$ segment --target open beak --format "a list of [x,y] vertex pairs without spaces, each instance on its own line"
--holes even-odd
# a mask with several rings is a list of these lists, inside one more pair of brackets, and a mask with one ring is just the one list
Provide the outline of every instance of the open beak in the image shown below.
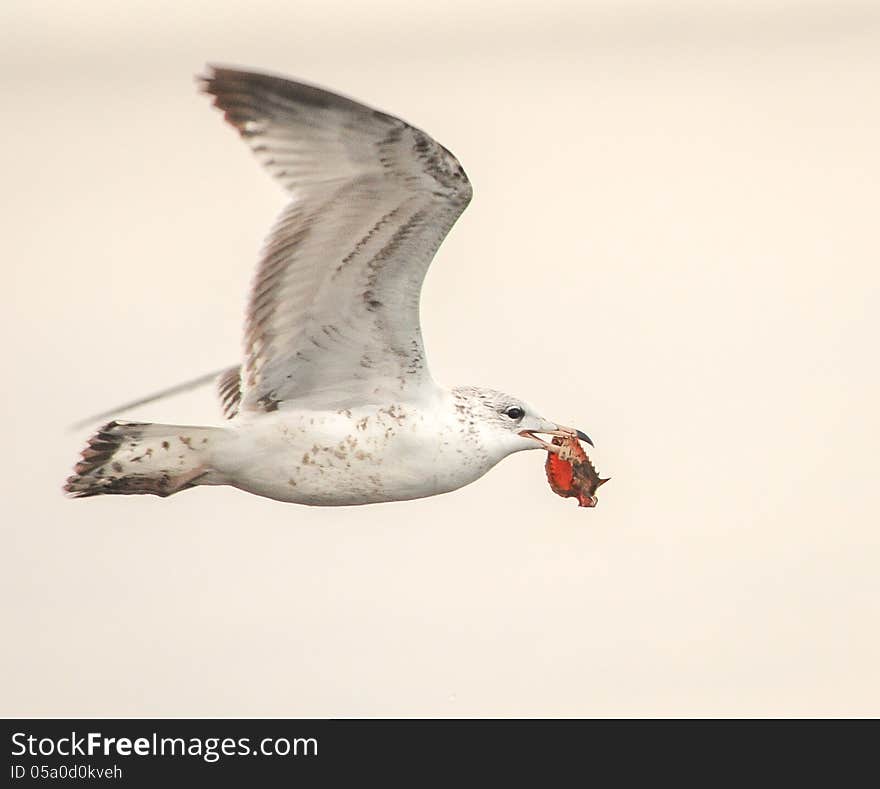
[[588,444],[594,446],[592,441],[587,434],[580,430],[547,422],[540,429],[532,430],[524,430],[519,433],[520,436],[533,439],[537,442],[545,449],[550,452],[558,453],[559,447],[540,438],[538,434],[568,438],[575,438]]

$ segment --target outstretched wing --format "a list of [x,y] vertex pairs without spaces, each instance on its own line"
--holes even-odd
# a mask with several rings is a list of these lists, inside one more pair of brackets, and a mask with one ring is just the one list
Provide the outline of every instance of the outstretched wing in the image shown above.
[[318,88],[267,75],[216,67],[204,79],[203,87],[267,169],[292,196],[265,244],[250,298],[241,381],[241,410],[273,410],[288,400],[331,406],[424,397],[434,386],[426,365],[419,320],[420,287],[434,253],[471,198],[470,183],[455,157],[426,134],[396,118]]
[[164,389],[83,419],[72,425],[70,429],[80,429],[118,415],[122,412],[128,411],[172,396],[190,391],[210,383],[216,384],[223,414],[229,420],[238,413],[240,366],[237,364],[231,367],[215,371]]

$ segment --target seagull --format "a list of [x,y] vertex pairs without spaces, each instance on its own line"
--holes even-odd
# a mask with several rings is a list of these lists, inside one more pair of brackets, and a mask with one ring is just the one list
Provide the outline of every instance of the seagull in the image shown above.
[[584,432],[549,421],[522,399],[496,390],[474,386],[441,387],[429,373],[420,327],[419,306],[422,283],[437,248],[471,200],[472,186],[455,156],[427,134],[399,119],[324,89],[263,73],[213,66],[200,78],[201,88],[290,197],[264,244],[247,308],[243,361],[217,375],[217,388],[225,420],[222,426],[189,426],[113,420],[92,435],[64,489],[74,498],[110,494],[151,494],[163,497],[200,485],[226,485],[278,501],[320,506],[357,505],[415,499],[453,491],[477,480],[509,454],[534,448],[559,453],[552,436],[592,443]]

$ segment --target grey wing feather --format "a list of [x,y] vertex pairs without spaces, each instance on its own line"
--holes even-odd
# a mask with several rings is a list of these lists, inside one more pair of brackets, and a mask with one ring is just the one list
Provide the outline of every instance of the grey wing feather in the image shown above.
[[245,358],[241,378],[241,409],[273,410],[286,400],[319,401],[323,405],[377,399],[417,397],[434,386],[425,362],[418,312],[421,284],[434,253],[471,198],[470,183],[455,157],[426,134],[393,117],[333,93],[277,77],[217,67],[203,80],[203,87],[266,168],[291,195],[264,248],[250,298],[245,338]]
[[114,416],[118,416],[123,412],[201,387],[212,382],[217,382],[222,407],[225,417],[231,419],[237,412],[237,401],[231,395],[231,386],[229,382],[231,376],[239,377],[240,371],[240,366],[236,365],[231,367],[205,374],[194,379],[178,384],[81,420],[71,426],[71,429],[78,430]]
[[226,369],[217,380],[217,388],[223,414],[226,419],[232,419],[238,414],[241,397],[241,369],[239,365]]

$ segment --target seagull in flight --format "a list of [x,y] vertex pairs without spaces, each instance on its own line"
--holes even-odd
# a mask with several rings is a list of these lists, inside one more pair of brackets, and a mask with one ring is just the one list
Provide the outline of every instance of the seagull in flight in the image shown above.
[[200,86],[290,198],[264,244],[247,308],[243,361],[216,376],[225,423],[221,426],[187,426],[114,420],[102,426],[90,439],[64,489],[74,498],[106,494],[152,494],[164,497],[199,485],[227,485],[274,500],[319,506],[352,505],[415,499],[452,491],[477,480],[507,455],[529,449],[559,452],[551,437],[591,441],[583,432],[547,420],[523,399],[496,390],[474,386],[441,387],[429,373],[420,327],[419,306],[422,283],[435,252],[472,197],[471,184],[455,156],[425,133],[397,118],[317,87],[257,72],[211,66]]

